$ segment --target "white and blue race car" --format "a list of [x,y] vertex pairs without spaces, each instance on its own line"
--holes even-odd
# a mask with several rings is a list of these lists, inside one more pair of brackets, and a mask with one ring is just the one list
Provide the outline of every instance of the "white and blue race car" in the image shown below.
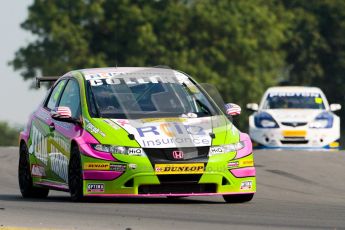
[[332,112],[342,109],[340,104],[328,104],[327,100],[323,92],[319,88],[313,87],[300,87],[285,86],[281,87],[272,87],[267,90],[262,98],[260,105],[253,103],[247,104],[247,108],[254,112],[249,118],[249,133],[253,141],[260,147],[283,148],[283,147],[296,148],[304,147],[305,148],[330,148],[335,149],[339,148],[340,130],[340,118]]

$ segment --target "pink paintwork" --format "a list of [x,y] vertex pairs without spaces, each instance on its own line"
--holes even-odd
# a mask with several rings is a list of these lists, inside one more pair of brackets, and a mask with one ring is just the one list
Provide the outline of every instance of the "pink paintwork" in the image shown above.
[[105,180],[110,181],[108,180],[113,180],[119,177],[123,174],[123,172],[111,171],[98,171],[90,170],[88,171],[84,170],[83,173],[83,179],[86,180]]
[[79,144],[80,149],[81,151],[84,155],[99,159],[110,161],[117,161],[112,155],[112,154],[104,152],[94,150],[90,145],[91,144]]
[[80,136],[74,139],[78,143],[80,150],[84,155],[99,159],[110,161],[118,161],[112,155],[112,154],[95,150],[92,148],[90,144],[98,144],[99,142],[88,132],[84,130]]
[[244,157],[251,154],[252,152],[252,143],[250,138],[248,134],[244,133],[240,133],[240,141],[243,141],[245,145],[245,147],[237,152],[235,159],[243,158]]
[[64,191],[69,191],[69,189],[67,185],[59,184],[58,184],[51,182],[42,181],[40,182],[36,182],[35,185],[46,186],[51,187],[49,188],[53,188],[57,190]]
[[238,178],[249,177],[253,177],[257,174],[256,173],[255,167],[245,167],[247,168],[243,168],[233,169],[229,170],[234,176]]
[[242,193],[237,192],[235,193],[185,193],[173,194],[169,193],[159,194],[99,194],[101,193],[95,194],[85,194],[85,196],[102,197],[153,197],[180,196],[201,196],[228,195],[250,194],[254,193],[252,192],[240,192]]

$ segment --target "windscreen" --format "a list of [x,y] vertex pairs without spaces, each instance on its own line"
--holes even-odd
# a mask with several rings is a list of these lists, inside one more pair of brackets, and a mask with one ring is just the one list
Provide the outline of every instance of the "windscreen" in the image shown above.
[[88,87],[88,98],[90,110],[94,117],[115,118],[131,118],[162,117],[201,117],[214,115],[219,113],[212,103],[196,84],[191,81],[188,77],[182,74],[173,74],[169,71],[168,73],[149,73],[141,72],[122,74],[113,74],[109,73],[104,77],[92,77],[87,81]]
[[263,106],[263,109],[325,109],[325,106],[322,98],[320,94],[319,93],[297,92],[281,92],[277,93],[269,93]]

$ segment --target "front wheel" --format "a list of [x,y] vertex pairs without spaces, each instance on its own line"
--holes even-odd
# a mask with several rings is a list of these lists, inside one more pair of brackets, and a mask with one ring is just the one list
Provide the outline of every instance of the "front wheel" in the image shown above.
[[228,203],[241,203],[248,202],[252,200],[254,196],[254,193],[250,193],[252,194],[243,194],[227,195],[223,195],[224,200]]
[[27,148],[25,144],[21,144],[20,149],[19,156],[18,177],[19,185],[21,193],[23,198],[44,198],[48,196],[49,191],[50,190],[46,188],[42,188],[34,187],[33,185],[30,167],[29,154]]
[[83,198],[83,182],[81,164],[81,158],[79,150],[77,146],[74,146],[72,149],[69,165],[68,178],[69,188],[72,201],[81,201]]

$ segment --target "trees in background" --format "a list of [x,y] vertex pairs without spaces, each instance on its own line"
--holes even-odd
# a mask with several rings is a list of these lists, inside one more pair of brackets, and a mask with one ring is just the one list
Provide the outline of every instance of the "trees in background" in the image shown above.
[[0,142],[0,146],[17,146],[18,144],[19,129],[13,128],[9,126],[6,122],[0,122],[0,131],[1,135]]
[[[292,33],[290,38],[284,47],[287,53],[286,64],[290,66],[290,76],[286,79],[292,84],[301,84],[318,86],[322,88],[331,102],[335,102],[342,103],[344,108],[344,100],[345,93],[343,89],[345,85],[345,5],[345,1],[341,0],[316,0],[311,3],[307,1],[291,0],[283,0],[286,9],[294,14],[294,22],[292,25]],[[345,116],[345,110],[343,109],[341,113]]]
[[[22,25],[23,29],[30,31],[36,36],[36,40],[18,50],[12,63],[15,70],[21,70],[24,78],[31,78],[41,73],[45,75],[59,75],[73,69],[109,66],[144,66],[167,65],[188,73],[200,81],[215,84],[226,101],[236,102],[243,107],[246,103],[258,100],[267,87],[278,84],[282,80],[286,80],[293,84],[321,85],[329,98],[340,101],[344,96],[340,88],[345,84],[342,74],[345,67],[344,28],[345,1],[340,0],[315,0],[312,5],[309,1],[289,0],[250,0],[246,1],[230,0],[171,0],[167,1],[151,0],[96,0],[92,1],[78,0],[35,0],[29,11],[29,16]],[[242,128],[246,127],[247,118],[244,113],[239,123]]]

